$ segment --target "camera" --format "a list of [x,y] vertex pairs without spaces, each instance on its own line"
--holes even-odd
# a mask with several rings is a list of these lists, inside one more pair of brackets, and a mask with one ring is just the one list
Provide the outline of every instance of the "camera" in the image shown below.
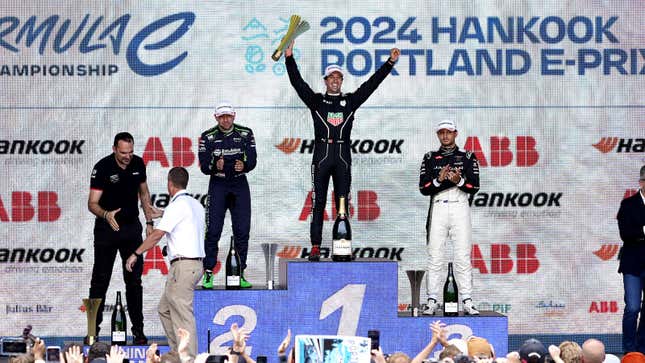
[[47,346],[46,349],[46,356],[45,358],[46,362],[58,362],[60,361],[60,357],[61,347],[59,346]]
[[378,330],[369,330],[367,335],[371,340],[371,350],[378,350],[380,346],[380,331]]
[[229,358],[225,355],[209,355],[206,360],[206,363],[223,363],[227,361],[228,359]]
[[0,345],[0,355],[5,356],[16,356],[27,352],[27,342],[22,338],[7,337],[0,339],[1,344]]

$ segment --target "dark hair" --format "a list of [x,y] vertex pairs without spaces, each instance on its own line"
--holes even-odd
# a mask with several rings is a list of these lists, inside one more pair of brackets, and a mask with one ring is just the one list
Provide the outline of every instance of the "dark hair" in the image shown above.
[[114,138],[114,141],[113,146],[116,147],[118,146],[118,142],[120,141],[124,141],[130,143],[134,143],[134,139],[132,135],[130,133],[126,132],[121,132],[117,134],[116,134]]
[[103,342],[98,341],[91,345],[91,346],[88,352],[88,362],[92,362],[95,359],[100,358],[98,359],[103,358],[104,359],[106,355],[110,352],[110,345],[104,342]]
[[182,167],[173,167],[168,174],[168,180],[176,187],[183,189],[185,189],[187,186],[189,178],[189,175],[186,169]]

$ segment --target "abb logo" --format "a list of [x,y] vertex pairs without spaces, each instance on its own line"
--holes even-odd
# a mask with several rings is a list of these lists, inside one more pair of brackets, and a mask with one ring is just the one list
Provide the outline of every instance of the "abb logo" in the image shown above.
[[591,302],[589,309],[589,313],[617,313],[619,309],[618,310],[618,305],[617,301],[593,301],[595,302]]
[[534,244],[517,244],[515,247],[515,257],[511,256],[511,246],[507,244],[490,244],[490,254],[488,259],[484,259],[479,245],[473,244],[471,254],[471,263],[473,268],[479,269],[481,274],[510,274],[515,267],[517,274],[534,274],[539,268],[540,262],[536,255],[536,248]]
[[594,256],[595,255],[602,260],[605,261],[612,259],[618,252],[620,248],[620,244],[603,244],[598,250],[593,252]]
[[11,213],[9,214],[2,199],[0,197],[0,222],[27,222],[32,220],[37,216],[37,222],[52,222],[58,220],[61,214],[61,208],[57,205],[58,198],[57,193],[52,191],[41,191],[37,192],[36,202],[34,206],[34,200],[32,193],[24,191],[15,191],[11,193]]
[[627,139],[615,137],[602,137],[598,143],[591,145],[598,150],[603,153],[608,153],[616,148],[616,152],[619,153],[641,152],[645,152],[645,139],[641,138],[631,139],[632,138]]
[[[376,192],[371,190],[360,190],[357,194],[358,205],[357,212],[357,221],[372,221],[377,219],[380,214],[380,206],[377,204],[378,196]],[[299,221],[306,221],[311,214],[313,209],[312,198],[313,191],[310,191],[307,196],[299,217]],[[331,199],[332,200],[331,215],[333,216],[337,215],[333,191]],[[350,199],[348,202],[350,218],[354,216],[355,209]],[[329,214],[325,210],[322,218],[326,221],[330,220]]]
[[466,141],[463,149],[473,152],[477,158],[481,167],[503,167],[511,164],[514,158],[518,167],[529,167],[537,164],[539,157],[539,152],[535,149],[536,143],[534,138],[530,136],[517,136],[515,144],[515,156],[510,148],[511,142],[508,137],[500,136],[490,136],[490,162],[485,156],[478,137],[474,136],[469,136]]
[[[172,140],[171,153],[172,167],[185,167],[193,165],[196,158],[195,154],[192,150],[192,142],[190,138],[184,137],[173,137]],[[155,161],[160,163],[162,167],[170,167],[168,156],[159,137],[150,137],[147,142],[142,157],[143,160],[146,165],[150,162]]]
[[[162,252],[161,248],[157,245],[148,250],[145,256],[142,275],[147,275],[150,270],[158,270],[163,275],[168,275],[168,266]],[[220,261],[217,261],[216,265],[213,269],[213,274],[217,274],[221,268],[221,264]]]

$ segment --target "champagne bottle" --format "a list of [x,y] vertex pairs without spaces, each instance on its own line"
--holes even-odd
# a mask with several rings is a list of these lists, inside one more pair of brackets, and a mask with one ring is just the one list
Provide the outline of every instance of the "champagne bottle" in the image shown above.
[[341,196],[339,199],[338,213],[333,227],[332,242],[332,260],[336,262],[352,261],[351,230],[346,211],[345,198]]
[[447,279],[444,286],[443,292],[444,306],[443,308],[444,316],[458,316],[458,288],[454,277],[453,270],[453,265],[451,261],[448,265],[448,274]]
[[126,345],[127,335],[127,323],[126,316],[122,302],[121,296],[121,292],[117,291],[116,303],[112,314],[111,323],[111,339],[112,345]]
[[225,276],[225,288],[228,290],[235,290],[241,288],[241,262],[240,257],[235,249],[234,242],[234,236],[231,236],[231,240],[229,252],[226,261]]

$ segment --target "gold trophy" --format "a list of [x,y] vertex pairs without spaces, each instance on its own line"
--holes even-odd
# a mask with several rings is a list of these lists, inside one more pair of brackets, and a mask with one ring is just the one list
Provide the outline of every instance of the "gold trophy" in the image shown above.
[[83,304],[86,310],[87,318],[87,332],[87,344],[92,345],[97,339],[97,332],[96,323],[98,311],[100,305],[103,299],[100,298],[83,298]]
[[295,14],[290,16],[290,21],[289,26],[287,32],[272,55],[271,57],[274,61],[278,61],[282,55],[284,49],[288,47],[293,40],[300,35],[310,29],[310,26],[308,22],[304,20],[301,21],[301,17]]

